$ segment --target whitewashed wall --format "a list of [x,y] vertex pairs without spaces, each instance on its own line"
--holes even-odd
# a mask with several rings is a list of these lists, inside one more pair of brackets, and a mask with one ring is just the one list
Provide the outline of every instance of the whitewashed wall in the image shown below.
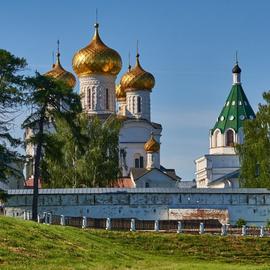
[[[228,210],[229,214],[229,221],[232,225],[240,218],[245,219],[249,224],[260,225],[265,225],[267,219],[270,219],[270,191],[266,189],[197,189],[155,188],[143,189],[137,188],[135,189],[67,189],[41,190],[39,200],[39,212],[49,211],[56,215],[77,216],[85,216],[95,218],[135,218],[147,220],[151,220],[160,219],[164,220],[169,219],[169,214],[172,209],[207,209]],[[9,190],[9,196],[5,209],[7,216],[22,216],[24,210],[31,210],[32,197],[31,190]]]

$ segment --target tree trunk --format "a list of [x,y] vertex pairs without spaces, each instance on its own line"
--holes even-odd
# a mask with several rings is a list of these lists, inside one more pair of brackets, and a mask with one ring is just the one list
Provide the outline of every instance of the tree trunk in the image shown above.
[[38,205],[39,189],[38,185],[40,176],[40,163],[42,151],[42,139],[43,131],[44,119],[42,116],[39,122],[39,136],[40,136],[38,141],[37,146],[35,157],[34,176],[33,198],[32,205],[32,220],[37,221],[38,209]]

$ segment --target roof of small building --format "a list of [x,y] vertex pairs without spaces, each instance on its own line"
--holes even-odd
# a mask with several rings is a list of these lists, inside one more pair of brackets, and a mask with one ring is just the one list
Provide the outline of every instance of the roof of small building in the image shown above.
[[124,177],[117,179],[118,180],[113,183],[113,188],[134,188],[135,186],[135,184],[130,177]]
[[224,175],[210,182],[209,185],[211,185],[215,183],[224,181],[225,180],[229,180],[237,178],[239,178],[240,174],[240,169],[238,169],[230,173]]
[[196,188],[196,181],[194,180],[190,180],[192,181],[180,181],[178,185],[178,188]]
[[[233,189],[229,188],[201,188],[197,189],[187,188],[180,188],[174,187],[176,188],[69,188],[47,189],[40,189],[39,192],[40,195],[51,194],[49,195],[58,194],[118,194],[138,194],[142,193],[147,194],[155,193],[162,194],[196,194],[270,194],[270,190],[263,188],[237,188]],[[8,189],[8,195],[33,195],[33,189]]]
[[165,167],[161,166],[160,165],[160,169],[156,168],[149,170],[145,168],[131,168],[130,174],[131,173],[132,175],[134,180],[136,181],[143,176],[150,172],[154,170],[157,170],[169,177],[175,181],[180,181],[181,179],[181,177],[177,176],[174,169],[166,169]]

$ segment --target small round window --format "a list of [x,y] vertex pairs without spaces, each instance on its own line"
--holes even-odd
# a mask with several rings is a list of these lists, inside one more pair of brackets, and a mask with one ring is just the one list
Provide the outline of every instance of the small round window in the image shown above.
[[221,116],[220,119],[222,121],[224,121],[225,117],[224,119],[224,116]]
[[235,101],[232,101],[232,105],[235,105]]
[[240,115],[239,118],[240,120],[244,120],[245,118],[245,116],[244,115]]
[[232,115],[229,117],[229,120],[232,120],[230,121],[234,120],[235,117]]

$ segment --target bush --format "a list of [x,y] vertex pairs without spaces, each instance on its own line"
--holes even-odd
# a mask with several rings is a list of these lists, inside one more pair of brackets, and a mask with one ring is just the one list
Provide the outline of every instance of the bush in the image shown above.
[[238,227],[242,227],[242,226],[247,224],[246,220],[245,220],[241,218],[239,218],[236,223],[236,224]]

